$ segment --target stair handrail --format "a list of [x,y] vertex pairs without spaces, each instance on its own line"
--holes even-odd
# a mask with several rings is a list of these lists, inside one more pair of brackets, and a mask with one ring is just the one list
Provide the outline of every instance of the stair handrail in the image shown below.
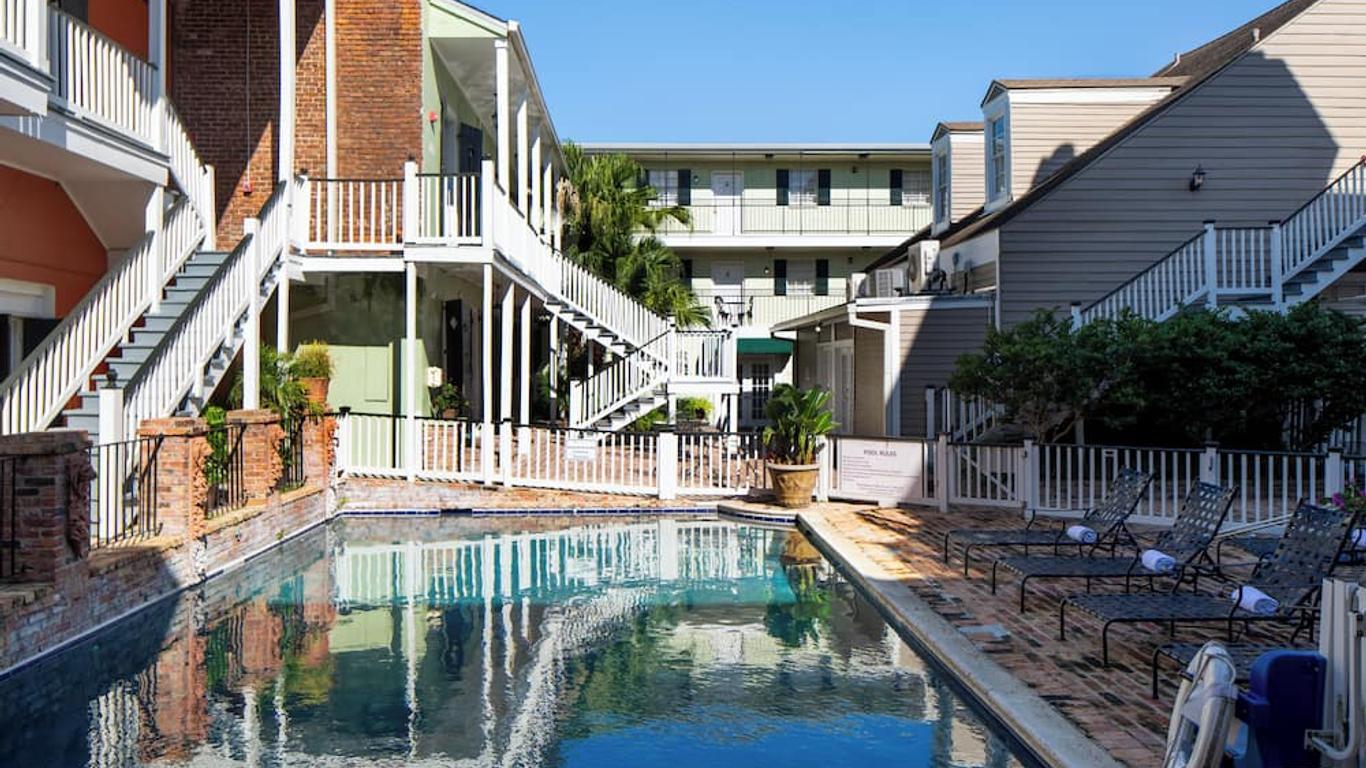
[[570,382],[570,426],[592,425],[634,400],[640,393],[663,383],[669,370],[662,360],[672,344],[675,330],[671,328],[598,371],[588,379]]
[[180,200],[171,208],[164,231],[178,238],[161,238],[161,253],[157,253],[157,232],[147,232],[114,267],[107,271],[35,349],[0,384],[0,432],[10,434],[45,429],[88,382],[92,374],[137,319],[151,306],[165,286],[165,268],[174,272],[195,249],[203,235],[197,228],[177,224],[193,212],[187,201]]
[[[1336,244],[1344,235],[1360,227],[1366,217],[1366,156],[1364,156],[1281,221],[1280,234],[1282,240],[1280,252],[1283,278],[1290,278],[1310,263],[1326,248]],[[1327,199],[1329,195],[1344,192],[1355,197],[1349,197],[1335,208]],[[1314,226],[1327,224],[1327,228]]]
[[[147,363],[139,367],[126,384],[123,392],[125,428],[131,431],[142,419],[162,416],[176,406],[193,382],[192,376],[199,375],[232,331],[254,293],[260,290],[261,279],[281,256],[288,215],[281,202],[289,186],[289,182],[279,182],[259,213],[260,227],[256,235],[245,234],[147,356]],[[261,269],[253,275],[251,259],[247,258],[254,244]]]
[[[1137,305],[1146,304],[1155,308],[1159,305],[1159,300],[1131,301],[1124,303],[1119,300],[1126,293],[1136,297],[1143,295],[1142,284],[1146,282],[1156,283],[1161,270],[1168,269],[1179,260],[1186,260],[1191,271],[1169,275],[1168,284],[1182,294],[1175,306],[1180,306],[1205,288],[1205,235],[1203,231],[1175,248],[1162,258],[1147,267],[1080,311],[1080,320],[1084,323],[1098,318],[1115,319],[1126,309],[1142,316],[1156,319],[1165,314],[1168,302],[1161,302],[1161,309],[1151,309],[1151,317]],[[1154,295],[1160,291],[1148,291]]]
[[169,98],[162,97],[163,121],[163,134],[172,177],[177,186],[193,205],[205,229],[206,250],[213,250],[215,246],[216,210],[216,196],[214,186],[214,174],[211,167],[203,163],[189,136],[183,120]]

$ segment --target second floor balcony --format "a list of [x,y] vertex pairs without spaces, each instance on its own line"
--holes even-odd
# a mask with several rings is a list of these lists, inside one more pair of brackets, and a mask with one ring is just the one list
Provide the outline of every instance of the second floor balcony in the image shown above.
[[841,236],[854,240],[860,238],[891,239],[897,242],[930,224],[933,209],[927,204],[909,203],[898,205],[883,201],[851,200],[833,200],[828,204],[780,204],[770,201],[744,199],[733,201],[701,201],[685,206],[690,214],[690,224],[670,222],[660,229],[660,235],[671,245],[706,244],[719,238],[744,237],[760,240],[768,236]]
[[696,287],[694,292],[699,302],[710,314],[712,328],[744,327],[768,328],[778,323],[797,318],[845,303],[844,289],[821,294],[799,289],[781,295],[770,288],[755,288],[746,286],[733,288],[723,287]]

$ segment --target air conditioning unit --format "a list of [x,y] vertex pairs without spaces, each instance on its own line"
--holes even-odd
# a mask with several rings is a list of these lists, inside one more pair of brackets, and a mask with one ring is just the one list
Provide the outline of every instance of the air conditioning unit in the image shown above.
[[908,283],[914,291],[921,291],[926,289],[929,276],[939,267],[939,255],[940,249],[938,240],[922,240],[909,247],[907,257],[907,274]]
[[878,297],[896,297],[904,294],[906,286],[906,273],[904,269],[898,268],[877,269],[874,273],[874,295]]

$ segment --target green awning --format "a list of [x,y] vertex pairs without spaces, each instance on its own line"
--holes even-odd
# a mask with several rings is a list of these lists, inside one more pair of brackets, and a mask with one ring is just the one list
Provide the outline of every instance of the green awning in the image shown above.
[[741,355],[791,355],[793,351],[793,342],[789,340],[776,338],[739,338],[737,342],[737,353]]

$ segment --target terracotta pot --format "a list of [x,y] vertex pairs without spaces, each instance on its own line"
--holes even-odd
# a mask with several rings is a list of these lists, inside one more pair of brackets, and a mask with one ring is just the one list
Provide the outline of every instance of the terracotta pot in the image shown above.
[[304,377],[299,380],[305,391],[306,399],[311,403],[319,405],[326,405],[328,395],[330,380],[326,378],[308,377]]
[[453,408],[446,408],[441,413],[441,417],[446,420],[455,420],[458,416],[457,410]]
[[784,508],[800,508],[810,505],[819,474],[819,465],[788,465],[768,463],[767,466],[777,503]]

